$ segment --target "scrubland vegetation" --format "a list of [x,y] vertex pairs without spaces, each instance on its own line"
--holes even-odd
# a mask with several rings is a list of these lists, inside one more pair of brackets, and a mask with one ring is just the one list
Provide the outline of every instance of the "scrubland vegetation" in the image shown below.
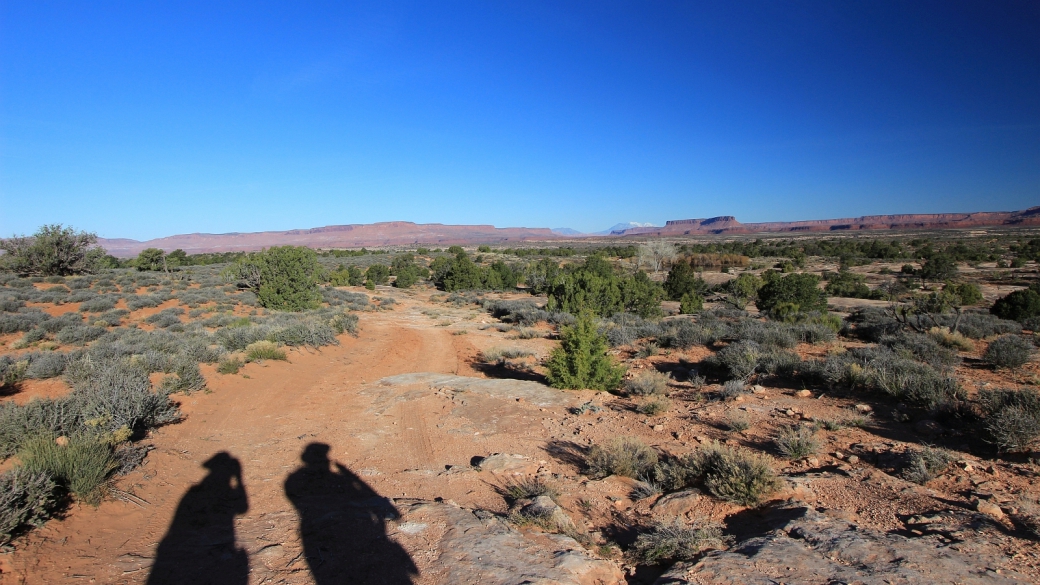
[[[631,435],[591,444],[581,452],[580,473],[595,480],[618,475],[638,481],[641,500],[695,489],[732,506],[754,507],[784,492],[790,469],[807,470],[828,453],[828,439],[850,428],[902,436],[933,428],[889,472],[916,485],[935,482],[966,454],[991,460],[1027,461],[1040,438],[1040,381],[1034,363],[1040,312],[1040,239],[1013,234],[990,238],[934,236],[740,239],[722,242],[652,242],[639,246],[572,247],[319,251],[284,246],[246,254],[192,256],[147,249],[131,261],[105,259],[90,235],[51,225],[32,238],[5,240],[0,277],[0,334],[10,337],[0,361],[0,389],[12,395],[27,381],[62,377],[71,390],[63,398],[0,402],[0,456],[17,458],[18,465],[0,477],[0,541],[38,525],[73,500],[97,504],[112,479],[139,464],[148,430],[180,419],[175,396],[208,388],[200,364],[213,364],[213,375],[234,375],[258,362],[292,360],[291,348],[332,346],[342,334],[358,334],[358,312],[393,309],[395,301],[345,287],[397,287],[403,296],[436,290],[428,305],[471,308],[498,320],[490,326],[516,340],[553,344],[543,353],[502,345],[483,350],[477,359],[492,372],[522,374],[556,388],[608,391],[634,415],[650,421],[699,404],[718,404],[727,411],[713,420],[723,440],[693,440],[677,431],[669,449]],[[648,564],[690,559],[728,542],[717,522],[679,518],[649,522],[624,548],[637,563]],[[830,396],[847,404],[841,417],[788,415],[780,422],[736,407],[771,395]],[[526,478],[504,488],[510,501],[561,496],[561,486],[541,478]],[[571,413],[591,417],[601,406],[588,402]],[[77,309],[54,316],[42,308],[74,304]],[[573,533],[574,525],[535,524],[545,529]],[[1019,516],[1035,519],[1024,503]],[[688,413],[685,424],[705,424]]]

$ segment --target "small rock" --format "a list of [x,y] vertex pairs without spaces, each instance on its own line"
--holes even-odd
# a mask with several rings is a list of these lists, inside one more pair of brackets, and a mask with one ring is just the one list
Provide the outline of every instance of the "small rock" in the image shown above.
[[841,460],[845,457],[844,453],[843,453],[839,451],[835,451],[833,455],[836,459]]
[[847,458],[847,462],[850,464],[854,464],[858,463],[860,459],[857,455],[851,455]]
[[806,461],[809,466],[814,467],[818,467],[820,463],[819,459],[816,457],[809,457]]
[[854,408],[857,411],[861,413],[868,413],[872,411],[872,407],[866,404],[856,404]]
[[989,473],[995,477],[999,477],[999,472],[998,468],[994,465],[991,465],[985,470]]
[[496,453],[482,459],[476,466],[482,471],[500,472],[516,470],[528,466],[528,461],[521,455],[515,455]]
[[64,447],[68,445],[69,441],[68,437],[64,436],[60,436],[55,439],[55,443],[60,446]]
[[792,416],[792,417],[798,414],[795,410],[791,409],[784,410],[784,414],[788,416]]
[[976,504],[976,510],[993,518],[998,520],[1003,519],[1004,513],[999,505],[986,500],[980,500]]
[[794,393],[795,396],[799,398],[811,398],[812,396],[812,392],[806,389],[802,389]]
[[765,394],[766,390],[762,386],[758,385],[754,385],[751,390],[753,394]]
[[695,490],[686,490],[666,495],[657,500],[652,509],[652,513],[657,516],[668,518],[672,518],[684,515],[695,507],[701,499],[701,495],[699,491]]
[[661,424],[657,424],[652,427],[654,431],[655,431],[659,432],[664,431],[665,427]]

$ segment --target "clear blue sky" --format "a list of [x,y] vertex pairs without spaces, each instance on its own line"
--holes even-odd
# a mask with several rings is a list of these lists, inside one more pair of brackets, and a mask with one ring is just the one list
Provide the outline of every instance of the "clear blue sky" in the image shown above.
[[51,2],[11,0],[0,3],[0,235],[30,233],[43,223],[65,223],[109,237],[151,238],[178,233],[252,231],[396,220],[599,230],[621,221],[652,221],[731,214],[743,221],[788,220],[890,213],[1019,209],[1040,204],[1040,1],[959,1],[577,2],[150,2]]

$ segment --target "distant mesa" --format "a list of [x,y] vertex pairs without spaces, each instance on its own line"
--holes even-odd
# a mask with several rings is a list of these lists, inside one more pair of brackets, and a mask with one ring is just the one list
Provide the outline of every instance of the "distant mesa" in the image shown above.
[[116,257],[134,257],[146,248],[182,249],[189,254],[236,251],[251,251],[279,245],[295,245],[316,248],[404,247],[422,245],[444,247],[453,245],[508,244],[532,241],[562,241],[599,236],[608,238],[731,235],[767,233],[840,233],[873,230],[949,229],[1008,226],[1040,226],[1040,205],[1022,211],[1000,212],[878,215],[848,218],[783,222],[741,223],[733,216],[721,216],[710,218],[670,220],[663,226],[632,222],[621,223],[601,232],[584,234],[570,228],[499,228],[489,225],[418,224],[402,221],[328,226],[318,228],[248,233],[204,234],[198,233],[171,236],[142,242],[129,239],[99,239],[99,244]]

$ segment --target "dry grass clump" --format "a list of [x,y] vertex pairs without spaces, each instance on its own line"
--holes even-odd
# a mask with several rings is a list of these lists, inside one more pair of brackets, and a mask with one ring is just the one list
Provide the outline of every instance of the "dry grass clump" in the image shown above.
[[276,360],[287,361],[287,353],[274,342],[265,340],[261,340],[250,344],[245,348],[246,356],[246,360],[250,362],[269,360]]
[[664,394],[667,390],[669,380],[667,375],[656,371],[641,371],[632,378],[626,381],[624,385],[625,392],[630,395],[645,396]]
[[747,415],[740,411],[734,411],[727,414],[727,416],[723,424],[728,430],[736,432],[742,432],[750,428],[750,421]]
[[221,374],[236,374],[244,366],[244,362],[240,359],[236,357],[222,359],[218,364],[217,371]]
[[534,352],[521,348],[514,347],[510,348],[494,348],[487,350],[481,352],[481,357],[483,362],[489,364],[504,364],[507,360],[514,359],[520,359],[535,356]]
[[936,327],[929,330],[928,335],[942,346],[964,352],[972,351],[974,348],[974,343],[960,332],[952,332],[946,327]]
[[656,521],[645,531],[638,536],[630,552],[636,561],[643,564],[660,564],[665,562],[688,561],[694,560],[698,554],[706,550],[724,548],[729,540],[723,536],[721,526],[715,523],[699,522],[691,525],[685,523],[680,517],[666,521]]
[[817,452],[820,446],[818,441],[815,437],[815,429],[809,426],[802,425],[800,426],[786,426],[781,428],[774,438],[774,442],[781,453],[788,458],[793,460],[807,457]]
[[559,488],[555,485],[540,478],[536,477],[527,477],[511,481],[502,488],[501,493],[512,501],[516,501],[524,499],[531,499],[540,496],[547,496],[553,499],[557,498],[560,494]]
[[636,410],[640,413],[649,416],[653,416],[665,412],[671,407],[671,403],[667,398],[661,397],[654,397],[644,401],[637,406]]
[[926,446],[925,448],[912,454],[909,463],[903,470],[901,475],[906,480],[923,485],[945,471],[954,460],[954,456],[949,452],[945,450]]
[[656,452],[640,440],[632,437],[619,437],[604,445],[596,445],[591,449],[586,458],[586,464],[589,474],[594,477],[604,477],[615,475],[633,478],[638,478],[647,474],[658,462],[658,456]]
[[1030,388],[1024,388],[1020,390],[1010,389],[982,390],[979,396],[983,411],[986,415],[985,426],[993,442],[1003,451],[1019,451],[1030,447],[1040,436],[1040,393]]
[[686,460],[691,476],[700,476],[708,492],[717,497],[748,506],[756,505],[766,496],[776,490],[780,484],[769,457],[743,448],[720,444],[716,442],[702,447],[691,457]]
[[100,441],[97,436],[83,435],[73,435],[62,440],[49,434],[43,434],[25,441],[19,453],[19,457],[24,468],[31,473],[44,474],[54,479],[80,500],[93,505],[100,504],[108,478],[117,466],[110,446]]

